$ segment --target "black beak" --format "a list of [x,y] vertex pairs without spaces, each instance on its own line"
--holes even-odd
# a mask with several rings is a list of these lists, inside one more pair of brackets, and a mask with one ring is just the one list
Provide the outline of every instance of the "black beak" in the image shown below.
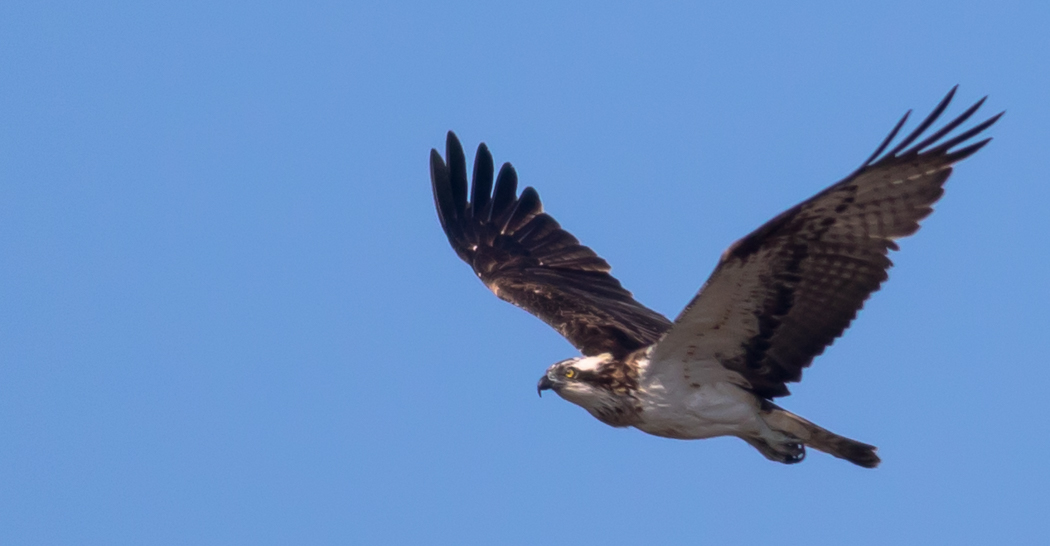
[[540,397],[542,397],[542,391],[552,389],[554,385],[547,375],[545,374],[539,381],[537,384],[537,392]]

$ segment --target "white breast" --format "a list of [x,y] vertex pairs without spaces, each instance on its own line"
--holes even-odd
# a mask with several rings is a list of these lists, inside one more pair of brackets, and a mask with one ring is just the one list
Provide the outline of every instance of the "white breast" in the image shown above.
[[652,435],[681,439],[697,439],[728,435],[736,436],[753,434],[761,430],[758,399],[751,393],[730,382],[698,383],[694,381],[687,383],[682,378],[664,373],[650,373],[647,360],[640,363],[639,390],[637,394],[642,408],[641,422],[635,427]]

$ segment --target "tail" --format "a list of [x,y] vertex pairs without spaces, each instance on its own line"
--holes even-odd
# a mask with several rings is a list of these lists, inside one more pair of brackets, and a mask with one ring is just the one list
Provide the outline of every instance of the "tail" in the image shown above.
[[[838,435],[816,425],[801,417],[768,402],[763,408],[762,416],[767,425],[774,431],[785,435],[789,438],[787,443],[797,442],[866,468],[875,468],[881,462],[876,453],[876,447]],[[749,440],[752,444],[762,450],[756,443]]]

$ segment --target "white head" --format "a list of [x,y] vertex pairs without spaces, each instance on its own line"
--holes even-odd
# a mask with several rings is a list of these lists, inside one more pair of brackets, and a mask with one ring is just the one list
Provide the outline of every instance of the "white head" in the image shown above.
[[601,355],[580,357],[564,360],[549,367],[536,386],[541,397],[544,390],[553,390],[562,398],[584,408],[597,418],[615,426],[625,426],[631,423],[623,421],[633,414],[633,398],[628,393],[629,385],[629,375],[624,368],[623,363],[616,360],[611,354],[606,353]]

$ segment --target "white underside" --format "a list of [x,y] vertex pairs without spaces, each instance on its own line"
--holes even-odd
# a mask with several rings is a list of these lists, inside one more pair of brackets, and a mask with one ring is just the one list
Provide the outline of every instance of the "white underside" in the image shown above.
[[635,427],[652,435],[681,439],[698,439],[729,435],[736,436],[766,435],[770,430],[759,415],[759,401],[753,394],[728,381],[696,383],[686,383],[681,378],[651,373],[647,362],[642,362],[637,394],[642,408],[641,422]]

